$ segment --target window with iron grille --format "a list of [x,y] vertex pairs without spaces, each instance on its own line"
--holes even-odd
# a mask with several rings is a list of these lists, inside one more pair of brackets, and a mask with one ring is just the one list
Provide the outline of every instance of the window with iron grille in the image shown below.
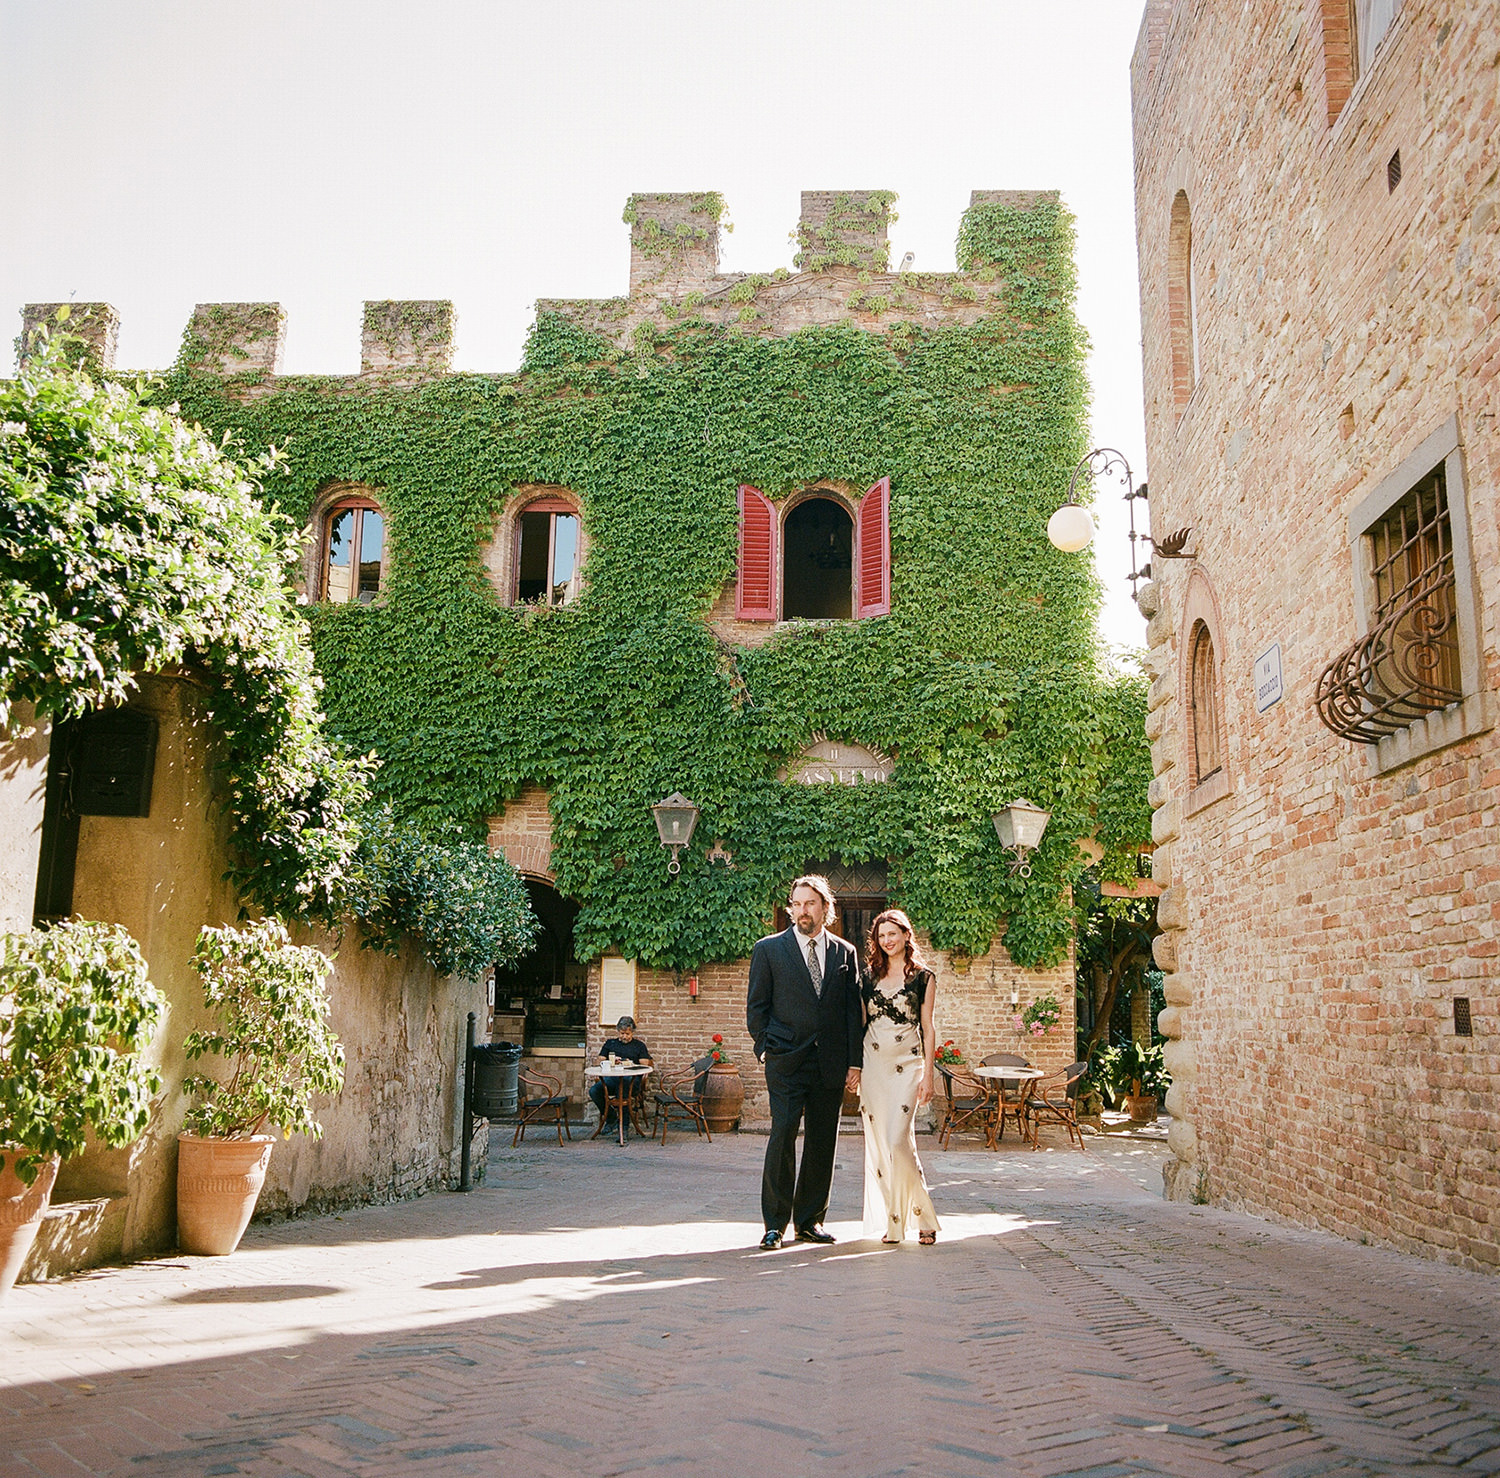
[[[1318,681],[1316,702],[1322,721],[1340,737],[1375,746],[1418,721],[1463,702],[1479,685],[1472,652],[1466,658],[1465,627],[1472,633],[1474,618],[1469,561],[1456,422],[1452,422],[1428,441],[1354,513],[1352,532],[1357,532],[1356,555],[1363,574],[1367,633],[1328,664]],[[1467,721],[1443,743],[1469,732]]]

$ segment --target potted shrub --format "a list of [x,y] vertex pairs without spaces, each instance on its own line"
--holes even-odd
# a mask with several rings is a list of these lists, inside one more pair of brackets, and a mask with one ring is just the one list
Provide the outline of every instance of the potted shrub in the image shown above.
[[710,1133],[728,1132],[736,1127],[741,1116],[744,1096],[744,1086],[737,1066],[728,1057],[722,1033],[714,1033],[707,1054],[711,1064],[705,1079],[702,1105]]
[[145,1130],[160,1078],[139,1059],[160,1021],[165,1001],[148,980],[146,964],[130,934],[118,925],[78,921],[6,936],[0,942],[0,1297],[11,1288],[34,1241],[61,1161],[79,1154],[90,1137],[111,1148],[129,1144]]
[[179,1138],[177,1202],[179,1245],[184,1252],[223,1256],[234,1251],[253,1213],[276,1137],[268,1129],[322,1136],[312,1110],[312,1096],[342,1091],[344,1052],[328,1023],[330,1004],[324,982],[333,962],[317,948],[292,944],[280,919],[271,918],[239,927],[202,928],[192,963],[204,981],[204,1002],[217,1019],[213,1030],[190,1032],[184,1046],[190,1061],[212,1053],[225,1060],[225,1076],[191,1075],[184,1080],[184,1089],[194,1100]]
[[1108,1064],[1110,1084],[1114,1094],[1134,1122],[1153,1122],[1158,1115],[1161,1101],[1171,1081],[1165,1070],[1161,1045],[1144,1046],[1130,1039],[1110,1049]]

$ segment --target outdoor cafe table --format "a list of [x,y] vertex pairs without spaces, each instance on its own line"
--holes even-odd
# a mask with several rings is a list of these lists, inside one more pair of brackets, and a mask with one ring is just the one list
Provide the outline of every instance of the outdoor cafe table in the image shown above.
[[[585,1077],[615,1079],[613,1083],[605,1081],[607,1107],[615,1111],[619,1130],[619,1144],[625,1146],[628,1125],[634,1118],[631,1079],[648,1076],[654,1069],[620,1062],[601,1064],[585,1069]],[[597,1138],[603,1129],[608,1117],[606,1112],[591,1138]],[[645,1134],[637,1123],[636,1133]]]
[[[1032,1082],[1045,1076],[1045,1071],[1038,1068],[999,1064],[987,1066],[979,1066],[969,1069],[974,1076],[984,1079],[1000,1080],[1000,1089],[1003,1093],[1005,1083]],[[998,1137],[991,1141],[990,1148],[998,1148]]]

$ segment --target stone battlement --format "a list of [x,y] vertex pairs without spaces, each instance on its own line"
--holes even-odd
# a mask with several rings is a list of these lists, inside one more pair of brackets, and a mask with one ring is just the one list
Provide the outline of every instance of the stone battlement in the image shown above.
[[[969,323],[1004,310],[1013,279],[982,263],[960,264],[960,271],[945,273],[888,270],[888,231],[895,195],[887,190],[803,191],[796,231],[796,269],[759,273],[720,273],[719,249],[724,201],[716,192],[646,193],[631,196],[623,216],[631,231],[627,296],[607,299],[539,299],[536,313],[560,316],[625,348],[690,316],[712,326],[763,337],[781,337],[808,326],[842,323],[882,333],[906,322],[936,327]],[[184,338],[180,361],[191,369],[239,381],[249,395],[281,372],[286,316],[278,303],[212,303],[196,305]],[[456,317],[451,301],[366,301],[362,321],[360,378],[415,382],[451,373]],[[66,330],[85,339],[90,357],[103,369],[114,368],[120,317],[107,303],[71,303]],[[968,210],[997,206],[1024,213],[1059,198],[1056,191],[975,191]],[[27,304],[23,310],[22,354],[38,324],[55,324],[60,304]]]

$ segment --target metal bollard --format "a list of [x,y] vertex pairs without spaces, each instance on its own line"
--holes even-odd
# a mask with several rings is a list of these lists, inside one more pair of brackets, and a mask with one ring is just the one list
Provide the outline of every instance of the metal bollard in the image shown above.
[[471,1190],[471,1149],[473,1130],[472,1110],[476,1013],[470,1011],[467,1018],[466,1046],[463,1097],[463,1140],[461,1150],[460,1176],[458,1189],[463,1192]]

